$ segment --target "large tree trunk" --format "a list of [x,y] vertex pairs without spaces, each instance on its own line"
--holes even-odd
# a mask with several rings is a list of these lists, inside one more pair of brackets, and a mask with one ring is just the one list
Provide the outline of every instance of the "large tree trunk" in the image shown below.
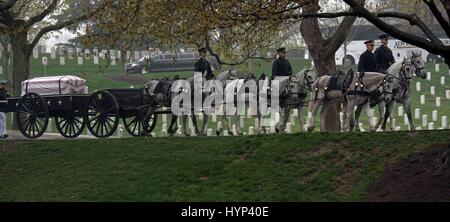
[[13,95],[16,96],[20,95],[21,91],[21,82],[29,78],[30,63],[30,59],[31,51],[28,45],[27,38],[27,32],[20,32],[11,34],[11,41],[13,56],[13,74],[12,78],[13,86]]
[[[332,74],[336,72],[335,53],[338,49],[345,41],[347,35],[356,18],[354,17],[345,17],[341,23],[340,23],[335,32],[329,39],[324,39],[320,29],[318,18],[308,18],[303,20],[300,26],[300,31],[306,43],[311,56],[314,62],[316,71],[319,76]],[[341,127],[339,115],[340,105],[338,102],[333,100],[334,101],[325,101],[321,113],[321,131],[330,132],[339,132]],[[304,13],[316,13],[320,10],[319,1],[315,0],[303,8]]]

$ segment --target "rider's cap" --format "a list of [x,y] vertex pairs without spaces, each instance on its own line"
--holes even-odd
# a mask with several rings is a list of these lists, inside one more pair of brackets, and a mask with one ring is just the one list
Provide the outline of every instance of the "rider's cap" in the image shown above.
[[383,34],[379,36],[380,40],[383,39],[388,39],[389,37],[389,35],[385,34]]
[[366,44],[372,44],[375,42],[372,40],[368,40],[364,42],[364,44],[368,45]]
[[279,53],[282,52],[286,52],[286,48],[284,47],[282,47],[276,50],[278,54]]
[[199,51],[197,52],[202,53],[202,52],[206,53],[207,51],[205,47],[203,47],[197,50]]

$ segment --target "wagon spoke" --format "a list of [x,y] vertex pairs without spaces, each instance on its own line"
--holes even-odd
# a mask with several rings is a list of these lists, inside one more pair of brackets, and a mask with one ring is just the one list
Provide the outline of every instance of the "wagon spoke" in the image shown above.
[[[113,129],[112,125],[111,124],[111,123],[107,120],[105,121],[110,128],[111,129]],[[106,126],[105,124],[105,127],[107,130]]]
[[74,121],[81,124],[82,125],[84,123],[77,118],[74,118]]

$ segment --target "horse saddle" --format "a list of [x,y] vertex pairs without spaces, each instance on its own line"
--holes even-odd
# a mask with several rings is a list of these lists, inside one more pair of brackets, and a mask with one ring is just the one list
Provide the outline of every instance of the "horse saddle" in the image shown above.
[[351,70],[346,74],[343,72],[339,70],[334,74],[333,74],[327,84],[326,88],[326,92],[337,90],[344,92],[347,90],[351,83],[353,78],[353,73],[355,73]]

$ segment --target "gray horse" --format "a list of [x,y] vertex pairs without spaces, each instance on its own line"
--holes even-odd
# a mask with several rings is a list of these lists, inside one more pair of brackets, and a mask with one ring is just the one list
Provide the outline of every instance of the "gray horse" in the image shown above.
[[[176,88],[177,84],[181,84],[181,81],[177,78],[173,80],[164,79],[162,80],[154,79],[156,80],[150,80],[144,84],[144,88],[146,92],[152,99],[152,104],[146,116],[151,116],[158,108],[163,107],[170,107],[172,101],[174,97],[182,93],[183,92],[171,92],[172,88]],[[198,128],[196,122],[195,115],[182,115],[182,133],[187,136],[191,136],[190,135],[187,130],[187,120],[189,116],[191,117],[193,122],[196,133],[199,134]],[[168,128],[168,133],[172,136],[178,129],[178,124],[176,124],[178,117],[177,115],[172,114],[171,122]],[[185,80],[189,83],[188,89],[182,89],[191,92],[193,102],[194,82],[194,77],[191,77]],[[203,73],[201,79],[204,83],[206,80]],[[191,112],[193,113],[195,108],[194,106],[191,106]],[[177,88],[182,88],[181,86]]]
[[386,126],[387,119],[390,118],[391,122],[391,130],[394,130],[393,117],[392,118],[395,103],[403,104],[409,121],[409,125],[411,130],[415,131],[411,110],[411,95],[412,91],[410,85],[410,83],[414,73],[422,79],[427,79],[427,71],[425,67],[425,63],[420,53],[410,52],[407,58],[400,62],[397,62],[390,66],[390,68],[386,71],[388,75],[394,77],[394,93],[385,96],[386,106],[386,110],[382,126],[382,129],[385,130]]
[[303,124],[304,126],[303,108],[307,102],[308,92],[310,92],[313,84],[316,78],[315,72],[312,69],[306,68],[299,72],[295,75],[285,80],[285,83],[282,83],[283,88],[280,89],[280,121],[276,124],[275,129],[277,133],[281,133],[285,132],[286,124],[288,120],[290,111],[292,109],[297,108],[299,116],[298,117],[299,121],[300,131],[304,131]]
[[[393,77],[381,73],[373,72],[360,73],[354,72],[352,80],[348,88],[344,94],[346,103],[345,117],[342,131],[351,131],[352,127],[351,128],[352,122],[359,130],[359,114],[363,108],[369,109],[370,99],[376,99],[380,108],[380,115],[383,116],[384,108],[383,94],[392,94],[393,90]],[[371,124],[372,130],[376,130],[382,122],[380,117],[379,120],[374,127]],[[355,114],[355,107],[357,107],[356,112],[356,117]]]
[[[358,74],[352,70],[350,70],[346,75],[339,71],[338,74],[332,76],[326,75],[319,77],[314,83],[312,87],[313,89],[311,98],[312,98],[309,104],[308,123],[308,131],[313,131],[315,127],[315,117],[317,113],[318,108],[322,105],[326,106],[335,103],[341,104],[345,107],[347,107],[347,101],[345,97],[345,93],[352,83]],[[356,115],[358,118],[361,112],[362,111],[366,112],[372,130],[375,130],[380,121],[375,125],[374,122],[374,117],[370,111],[370,107],[366,104],[357,104]],[[382,99],[378,96],[378,104],[381,116],[384,112],[384,104]],[[344,109],[343,118],[344,124],[348,115],[346,109]],[[350,126],[353,128],[354,120],[353,118],[349,120]],[[355,128],[359,129],[359,124],[357,124]],[[323,124],[323,118],[321,123]]]

